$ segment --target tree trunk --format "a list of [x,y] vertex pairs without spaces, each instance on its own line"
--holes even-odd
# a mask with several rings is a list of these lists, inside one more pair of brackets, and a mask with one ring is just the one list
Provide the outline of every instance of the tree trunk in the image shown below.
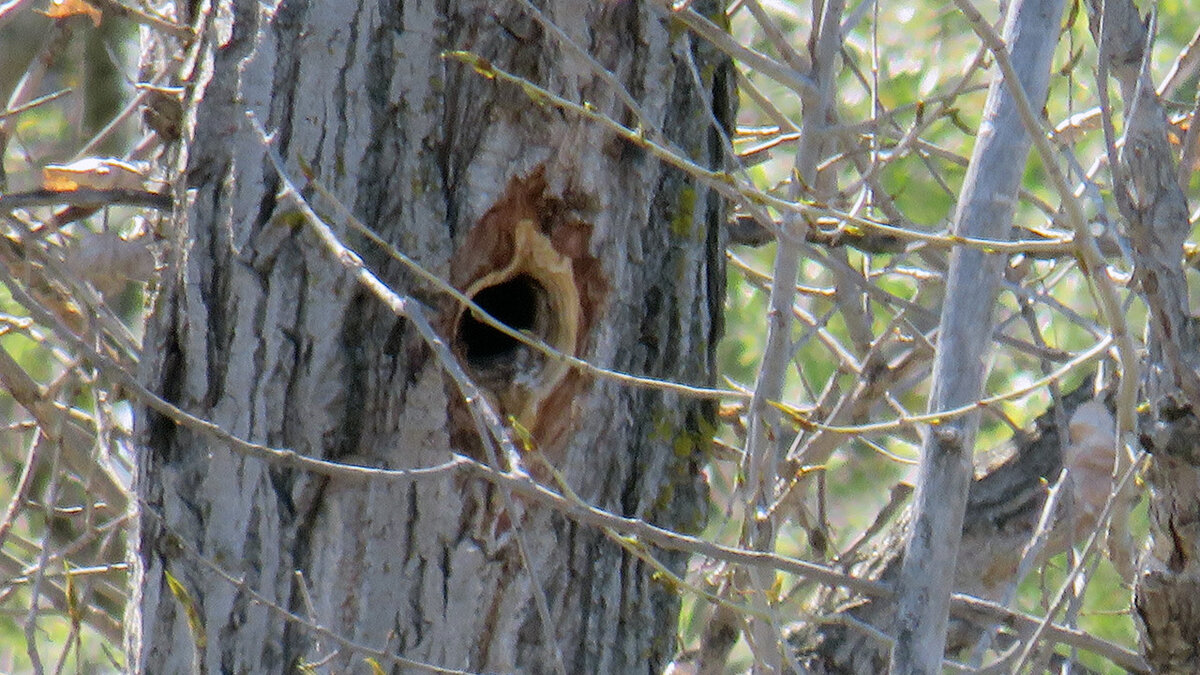
[[[146,342],[143,382],[174,404],[250,441],[318,458],[392,469],[437,465],[460,453],[488,461],[460,394],[415,329],[355,282],[276,197],[281,184],[245,114],[249,110],[270,131],[294,178],[309,171],[377,235],[470,295],[496,317],[604,368],[703,385],[712,383],[723,296],[722,205],[713,192],[594,122],[531,98],[528,88],[493,80],[442,53],[460,49],[632,127],[663,131],[672,145],[705,166],[720,166],[723,143],[711,120],[729,121],[731,73],[725,62],[672,27],[664,8],[640,2],[549,1],[543,17],[563,30],[554,32],[521,3],[350,3],[290,0],[278,6],[235,0],[191,16],[196,3],[179,3],[178,17],[199,27],[197,46],[147,45],[146,57],[186,87],[181,141],[162,160],[177,167],[183,201],[170,225],[171,257]],[[368,672],[367,653],[331,637],[434,666],[478,671],[659,672],[673,651],[679,597],[650,567],[599,532],[527,503],[511,509],[499,489],[462,472],[356,482],[274,465],[242,455],[144,409],[136,492],[143,505],[135,563],[141,576],[129,626],[131,666],[137,672],[276,672],[324,662],[332,672]],[[583,499],[599,507],[685,531],[701,529],[708,511],[698,467],[714,425],[713,404],[574,372],[488,327],[331,216],[330,225],[392,289],[423,304],[462,363]],[[639,104],[641,118],[628,109],[568,38],[609,71]],[[542,622],[535,600],[539,589],[548,601],[549,625]],[[670,570],[683,571],[683,554],[659,556]],[[385,669],[406,669],[402,662],[374,656]],[[287,617],[282,609],[330,631],[325,633]]]
[[1167,136],[1168,122],[1152,83],[1143,68],[1148,18],[1143,19],[1132,1],[1120,0],[1105,3],[1090,0],[1092,31],[1101,47],[1102,64],[1119,84],[1124,102],[1124,137],[1118,163],[1122,171],[1113,190],[1131,242],[1137,288],[1149,310],[1146,338],[1148,355],[1142,385],[1150,414],[1143,420],[1139,441],[1150,457],[1144,474],[1151,534],[1139,558],[1134,587],[1133,613],[1145,658],[1156,673],[1193,673],[1200,669],[1200,474],[1200,358],[1200,333],[1190,312],[1183,258],[1185,243],[1191,231],[1187,199],[1178,182],[1173,150]]

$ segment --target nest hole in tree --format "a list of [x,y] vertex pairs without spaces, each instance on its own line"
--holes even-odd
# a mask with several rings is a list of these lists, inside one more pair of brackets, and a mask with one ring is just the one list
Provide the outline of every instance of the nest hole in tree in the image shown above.
[[[577,217],[574,206],[549,193],[543,167],[528,176],[511,178],[503,194],[467,233],[451,260],[451,282],[484,311],[507,326],[535,337],[557,352],[576,358],[588,347],[588,334],[609,287],[600,264],[589,252],[593,226]],[[577,397],[588,380],[565,359],[554,358],[484,323],[478,311],[459,305],[446,318],[446,330],[453,352],[496,409],[530,432],[540,451],[551,455],[562,449],[577,419]]]
[[[547,292],[539,282],[528,274],[520,274],[508,280],[480,289],[471,299],[495,319],[518,331],[526,331],[543,340],[548,337],[550,321]],[[463,313],[459,322],[456,339],[470,368],[477,371],[487,370],[503,364],[519,360],[522,350],[530,349],[516,339],[485,323],[469,310]]]

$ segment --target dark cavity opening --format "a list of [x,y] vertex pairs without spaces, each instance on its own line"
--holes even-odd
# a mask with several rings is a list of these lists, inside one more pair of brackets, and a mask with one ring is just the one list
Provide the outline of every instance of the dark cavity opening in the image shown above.
[[[518,331],[525,330],[537,333],[537,325],[545,319],[538,314],[546,290],[529,275],[519,275],[511,279],[480,291],[471,299],[494,318]],[[483,369],[501,362],[514,359],[518,351],[523,345],[514,338],[480,321],[467,309],[462,316],[456,336],[469,366],[475,369]]]

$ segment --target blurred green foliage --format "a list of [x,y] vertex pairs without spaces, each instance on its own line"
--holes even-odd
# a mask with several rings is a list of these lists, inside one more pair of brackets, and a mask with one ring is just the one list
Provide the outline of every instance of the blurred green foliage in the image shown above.
[[[47,439],[55,430],[38,431],[29,421],[29,413],[4,392],[0,395],[0,457],[6,478],[0,482],[0,505],[10,513],[0,553],[0,672],[35,672],[34,654],[44,672],[107,673],[123,671],[121,646],[94,630],[83,615],[86,605],[100,610],[119,625],[123,608],[95,591],[102,586],[119,589],[125,582],[122,528],[109,529],[114,523],[104,508],[90,503],[89,477],[67,471],[55,443]],[[46,164],[70,162],[117,117],[132,97],[137,47],[137,26],[126,19],[108,15],[97,27],[85,15],[56,20],[46,17],[47,2],[33,2],[16,10],[8,6],[0,20],[0,101],[7,102],[3,111],[22,110],[0,118],[0,195],[39,189],[42,169]],[[107,412],[112,404],[107,387],[93,389],[94,376],[55,340],[48,329],[31,323],[24,308],[14,301],[7,286],[0,287],[0,347],[41,390],[45,398],[76,409],[81,415],[96,416],[98,401]],[[101,209],[48,238],[54,250],[62,250],[83,232],[127,228],[132,209]],[[89,156],[123,157],[140,135],[136,116],[127,116],[87,151]],[[25,221],[8,221],[1,245],[18,239],[13,224],[37,225],[49,219],[56,209],[48,206],[21,211]],[[128,429],[127,413],[103,453],[123,453],[126,443],[114,440]],[[17,495],[24,466],[36,452],[40,461],[24,487],[24,500]],[[136,331],[144,310],[140,299],[122,314]],[[62,316],[79,315],[80,307],[61,305]],[[44,298],[60,297],[49,288]],[[36,603],[31,589],[40,589]]]
[[[952,101],[945,97],[977,58],[989,62],[967,24],[950,3],[910,0],[849,5],[857,18],[845,36],[844,67],[838,72],[838,122],[873,138],[868,144],[884,194],[911,223],[929,233],[945,232],[952,217],[993,70],[974,72]],[[97,29],[84,16],[53,21],[33,8],[0,19],[0,95],[7,101],[24,85],[31,87],[20,102],[66,90],[66,96],[2,121],[0,193],[37,187],[41,165],[70,159],[121,111],[131,96],[137,31],[131,23],[108,15]],[[922,438],[912,426],[844,441],[821,468],[828,556],[848,546],[872,523],[896,482],[908,479]],[[849,287],[827,264],[811,260],[803,263],[797,307],[816,324],[797,321],[784,403],[803,410],[820,408],[824,391],[849,391],[857,380],[817,331],[845,346],[854,342],[837,296]],[[999,301],[1000,326],[1013,338],[1073,353],[1091,346],[1097,337],[1088,325],[1055,309],[1063,306],[1082,317],[1096,319],[1095,300],[1069,260],[1031,260],[1016,284],[1048,300],[1029,306],[1009,286]],[[942,281],[929,262],[945,253],[931,248],[923,259],[911,245],[902,255],[843,248],[846,265],[894,301],[866,300],[860,308],[873,336],[929,331],[936,322]],[[729,266],[725,334],[719,353],[723,376],[739,387],[753,388],[763,348],[773,244],[758,248],[733,246],[730,252],[753,272]],[[1082,8],[1071,4],[1045,110],[1050,126],[1096,105],[1095,51]],[[82,649],[73,640],[70,618],[46,609],[35,623],[44,665],[63,659],[67,671],[103,672],[120,668],[119,648],[83,627]],[[1077,624],[1083,629],[1127,646],[1135,646],[1127,590],[1105,560],[1087,578]],[[24,672],[32,667],[25,645],[29,597],[24,581],[12,576],[0,586],[0,672]],[[0,338],[0,345],[40,384],[54,383],[76,364],[38,330],[13,330]],[[977,445],[982,459],[1011,445],[1015,428],[1024,428],[1051,403],[1043,389],[1005,403],[985,417]],[[1151,71],[1160,79],[1195,32],[1196,13],[1189,0],[1161,0],[1156,3],[1158,34]],[[715,459],[707,469],[714,498],[708,538],[729,543],[738,542],[737,464]],[[741,65],[743,83],[756,87],[777,110],[768,112],[743,95],[739,124],[748,128],[775,125],[774,111],[798,126],[803,116],[797,94]],[[9,396],[0,394],[4,423],[13,425],[0,441],[0,453],[9,477],[0,484],[0,504],[9,504],[34,434]],[[1057,227],[1044,205],[1057,203],[1037,158],[1028,163],[1016,226],[1020,237]],[[1052,365],[1016,349],[997,349],[987,387],[992,394],[1023,387],[1043,376]],[[918,368],[890,402],[877,404],[862,422],[891,420],[925,410],[929,371]],[[1020,608],[1036,613],[1060,586],[1069,561],[1062,553],[1021,583]],[[40,509],[28,508],[18,520],[2,552],[31,565],[48,522]],[[766,161],[746,170],[760,190],[785,195],[795,144],[782,143]],[[804,53],[810,22],[810,3],[763,3],[794,49]],[[732,17],[732,32],[741,44],[780,58],[760,27],[743,8]],[[1102,143],[1094,132],[1064,149],[1064,161],[1085,170],[1102,155]],[[137,120],[130,118],[91,153],[122,157],[138,136]],[[703,627],[702,602],[687,594],[681,640],[693,645]],[[799,525],[781,535],[781,551],[810,558],[812,530]],[[1189,109],[1196,95],[1197,77],[1192,74],[1167,100],[1173,113]],[[856,203],[850,190],[836,206],[886,221],[877,200]],[[857,184],[859,173],[843,158],[833,164],[840,187]],[[72,404],[90,410],[93,402],[86,379],[73,383]],[[0,288],[0,313],[19,323],[24,313]],[[1133,301],[1127,310],[1130,326],[1144,325],[1145,309]],[[1103,672],[1117,672],[1112,665],[1085,654],[1082,663]],[[107,224],[103,212],[71,228],[99,229]],[[742,443],[732,427],[724,428],[720,439],[736,448]],[[140,291],[122,314],[138,322]],[[1000,3],[989,0],[976,4],[994,20]],[[1135,513],[1135,540],[1145,536],[1145,515]],[[780,608],[801,615],[803,595]],[[919,127],[918,142],[899,147],[907,132]],[[1097,183],[1109,211],[1116,213],[1102,178]],[[730,667],[745,667],[749,655],[743,648]],[[1067,391],[1083,378],[1077,373],[1061,384]],[[108,214],[120,228],[129,213]],[[1200,176],[1192,174],[1191,194],[1200,188]],[[697,563],[698,580],[712,570]],[[41,476],[34,489],[44,489],[49,477]],[[788,579],[785,593],[798,583]]]
[[[849,3],[847,13],[857,13],[843,48],[844,66],[838,73],[837,123],[874,134],[870,143],[877,154],[879,183],[909,222],[934,234],[949,229],[993,69],[973,74],[953,101],[943,98],[980,54],[980,43],[951,3],[914,1],[899,3]],[[1096,301],[1071,259],[1013,260],[1012,279],[1039,301],[1028,303],[1006,284],[997,307],[998,325],[1013,338],[1074,354],[1091,346],[1100,335]],[[911,480],[911,467],[875,451],[874,447],[913,461],[922,440],[909,428],[844,442],[824,468],[824,494],[835,551],[853,540],[873,519],[896,481]],[[724,375],[741,386],[753,387],[764,344],[768,286],[761,275],[770,275],[774,247],[752,249],[734,246],[733,254],[757,273],[749,276],[735,265],[728,271],[727,333],[719,351]],[[1045,111],[1050,128],[1097,105],[1096,52],[1083,6],[1069,3]],[[909,274],[930,265],[910,252],[894,256],[845,248],[847,264],[893,297],[939,312],[941,273]],[[798,321],[795,354],[788,378],[786,404],[805,411],[819,404],[824,389],[852,386],[839,358]],[[1083,629],[1136,650],[1136,642],[1128,610],[1130,594],[1105,560],[1088,577],[1077,624]],[[1050,392],[1044,388],[1006,402],[985,414],[976,447],[982,465],[1012,446],[1015,428],[1025,428],[1051,404]],[[798,285],[818,290],[797,295],[798,309],[819,320],[819,327],[845,346],[854,342],[832,297],[848,288],[826,264],[803,264]],[[1158,30],[1151,70],[1160,81],[1196,33],[1197,15],[1185,0],[1155,2]],[[771,102],[771,112],[743,94],[739,121],[745,128],[768,129],[782,116],[798,127],[803,117],[799,96],[744,66],[741,74]],[[1058,197],[1047,183],[1040,160],[1033,156],[1026,167],[1023,186],[1026,192],[1016,216],[1017,238],[1063,227],[1052,220]],[[986,392],[996,394],[1029,385],[1057,366],[1022,350],[996,345]],[[806,54],[810,3],[763,3],[795,49]],[[758,188],[783,195],[795,144],[780,144],[768,160],[748,171]],[[1103,137],[1096,126],[1061,151],[1074,179],[1104,157]],[[1021,607],[1036,612],[1044,592],[1061,582],[1065,553],[1021,584]],[[724,518],[739,519],[730,483],[713,484],[718,494],[710,536],[736,544],[738,530]],[[784,61],[748,11],[737,12],[731,28],[742,43]],[[913,414],[925,411],[928,371],[894,402]],[[1193,72],[1168,99],[1169,113],[1177,115],[1191,108],[1198,82]],[[875,336],[883,332],[897,311],[871,300],[866,307]],[[887,221],[889,215],[870,201],[856,204],[849,192],[840,207]],[[1106,171],[1095,176],[1110,222],[1117,218]],[[1134,298],[1127,303],[1128,326],[1145,326],[1145,308]],[[859,173],[842,158],[838,186],[858,185]],[[919,141],[908,145],[900,156],[888,156],[913,126],[920,126]],[[683,624],[685,642],[698,639],[700,621],[688,613]],[[863,422],[896,419],[897,411],[881,404]],[[1085,654],[1083,663],[1102,672],[1121,672],[1111,664]],[[976,2],[976,6],[998,25],[998,2]],[[1146,536],[1144,512],[1138,511],[1133,519],[1135,541]],[[1062,392],[1077,386],[1087,371],[1079,371],[1060,382]],[[943,100],[948,106],[936,120],[927,118]],[[1113,274],[1128,274],[1127,264],[1117,259]],[[729,431],[723,440],[736,447],[742,440]],[[729,476],[734,469],[713,467],[713,476]],[[801,605],[791,605],[780,612],[800,616]],[[1193,196],[1200,182],[1194,173],[1190,185]],[[1120,134],[1119,103],[1113,118]],[[739,664],[745,666],[748,652],[741,651]]]

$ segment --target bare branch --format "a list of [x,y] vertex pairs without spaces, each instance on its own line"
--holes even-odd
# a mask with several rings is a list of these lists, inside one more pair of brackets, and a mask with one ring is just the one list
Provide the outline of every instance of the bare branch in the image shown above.
[[[968,415],[933,429],[923,449],[914,504],[915,511],[898,583],[897,639],[890,666],[890,673],[934,673],[940,668],[945,645],[950,590],[944,580],[953,578],[972,468],[971,457],[979,416]],[[1009,88],[1025,88],[1031,100],[1040,101],[1046,97],[1050,66],[1064,4],[1058,0],[1015,0],[1010,6],[1004,29],[1019,80],[1012,82],[997,81],[991,85],[980,132],[956,212],[955,231],[961,235],[1003,239],[1009,236],[1020,173],[1032,144]],[[943,309],[929,407],[934,412],[967,404],[982,395],[989,330],[1002,259],[965,248],[951,252],[947,299]]]

